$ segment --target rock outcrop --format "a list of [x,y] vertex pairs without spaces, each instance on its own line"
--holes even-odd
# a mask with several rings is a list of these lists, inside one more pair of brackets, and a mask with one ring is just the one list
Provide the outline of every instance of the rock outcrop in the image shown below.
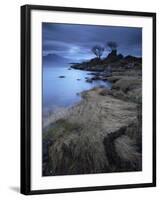
[[115,69],[122,67],[124,71],[126,69],[131,69],[137,67],[135,68],[140,69],[142,65],[142,58],[140,58],[129,55],[125,57],[121,54],[117,54],[117,50],[114,50],[110,53],[109,53],[107,57],[103,59],[95,58],[88,61],[87,61],[80,63],[76,63],[71,65],[71,68],[76,69],[84,70],[89,71],[93,71],[102,72],[108,69],[109,68],[117,68]]

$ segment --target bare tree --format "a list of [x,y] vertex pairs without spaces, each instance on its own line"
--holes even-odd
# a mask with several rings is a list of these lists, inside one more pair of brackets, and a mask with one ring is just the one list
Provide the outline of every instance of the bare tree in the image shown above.
[[96,45],[92,48],[92,52],[100,59],[104,51],[104,47],[103,47],[99,45]]
[[113,41],[109,41],[108,43],[107,41],[107,45],[111,50],[112,51],[117,49],[118,45],[117,43]]

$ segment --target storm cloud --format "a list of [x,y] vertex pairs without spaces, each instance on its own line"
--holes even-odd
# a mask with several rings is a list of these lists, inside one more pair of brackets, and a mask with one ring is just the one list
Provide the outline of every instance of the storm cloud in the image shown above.
[[[52,53],[66,58],[75,61],[84,60],[89,59],[94,57],[94,56],[91,50],[93,46],[98,44],[106,47],[106,43],[109,41],[115,41],[118,45],[118,52],[124,55],[142,56],[142,28],[130,27],[110,26],[88,25],[66,24],[44,23],[42,25],[42,43],[43,55],[46,55]],[[105,48],[105,52],[104,52],[103,56],[107,56],[109,49]]]

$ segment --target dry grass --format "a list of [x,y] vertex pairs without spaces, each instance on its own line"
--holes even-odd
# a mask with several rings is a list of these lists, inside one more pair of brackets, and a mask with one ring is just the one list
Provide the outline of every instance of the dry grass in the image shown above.
[[[56,121],[53,121],[43,133],[43,139],[53,141],[49,148],[49,157],[45,174],[50,175],[78,174],[99,173],[117,171],[137,170],[140,169],[137,163],[137,160],[141,160],[133,145],[133,142],[129,136],[123,137],[120,136],[127,133],[122,133],[109,142],[108,145],[104,144],[104,138],[107,138],[112,132],[113,136],[115,132],[123,127],[128,127],[132,123],[136,123],[137,113],[136,104],[130,102],[126,102],[115,98],[109,95],[104,96],[100,95],[102,88],[95,88],[83,94],[84,99],[78,105],[63,112],[61,119],[55,116]],[[111,162],[111,159],[116,160],[117,158],[116,164]],[[117,164],[118,160],[121,164]],[[107,155],[106,152],[110,152]]]
[[98,137],[98,135],[93,132],[93,134],[89,133],[85,133],[85,130],[77,124],[72,124],[66,120],[60,120],[55,123],[55,128],[50,129],[47,135],[49,134],[49,138],[52,138],[53,144],[49,150],[49,169],[50,175],[76,174],[93,173],[98,173],[106,171],[108,164],[107,160],[105,156],[105,152],[104,147],[101,141]]
[[139,87],[142,83],[142,82],[141,78],[133,78],[129,77],[127,78],[123,78],[119,80],[113,85],[113,89],[119,89],[123,91],[124,92],[126,92],[132,89],[139,88]]
[[130,139],[128,136],[124,135],[121,135],[123,136],[117,138],[114,142],[115,144],[115,148],[116,154],[119,158],[120,162],[119,163],[119,167],[116,166],[116,167],[122,169],[120,170],[132,171],[137,170],[141,170],[142,168],[142,162],[141,153],[137,152],[137,148],[135,144],[135,141]]

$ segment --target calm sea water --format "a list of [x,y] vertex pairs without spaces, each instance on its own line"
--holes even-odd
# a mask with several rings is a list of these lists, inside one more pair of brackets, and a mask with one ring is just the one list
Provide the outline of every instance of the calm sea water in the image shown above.
[[[86,77],[90,77],[93,75],[88,75],[89,71],[76,70],[74,69],[68,70],[68,66],[66,67],[43,67],[43,111],[46,110],[53,110],[54,108],[71,106],[80,101],[81,99],[80,95],[77,94],[83,91],[88,90],[96,86],[105,86],[109,88],[110,88],[110,84],[108,82],[100,81],[94,81],[91,83],[86,82],[85,76]],[[64,78],[60,78],[59,76],[65,76]]]

